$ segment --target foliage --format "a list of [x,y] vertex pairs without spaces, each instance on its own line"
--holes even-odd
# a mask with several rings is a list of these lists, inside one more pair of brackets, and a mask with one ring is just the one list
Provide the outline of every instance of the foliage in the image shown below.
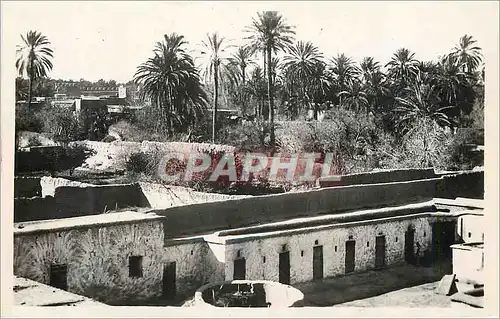
[[184,132],[202,118],[207,104],[207,97],[200,81],[199,75],[192,58],[184,49],[186,42],[183,36],[174,34],[164,36],[164,41],[157,43],[153,52],[154,56],[138,67],[134,79],[136,83],[142,86],[141,98],[150,100],[158,115],[155,126],[170,135],[179,132]]
[[72,109],[67,108],[47,107],[42,110],[40,114],[40,119],[43,125],[43,131],[50,134],[53,139],[58,142],[63,142],[63,143],[82,139],[86,133],[83,127],[83,119],[78,118]]

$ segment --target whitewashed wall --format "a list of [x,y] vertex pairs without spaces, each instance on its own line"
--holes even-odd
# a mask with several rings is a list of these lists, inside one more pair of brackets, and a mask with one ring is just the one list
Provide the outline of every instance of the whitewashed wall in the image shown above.
[[[240,256],[246,259],[246,279],[253,280],[260,279],[278,281],[279,277],[279,254],[282,250],[283,245],[287,245],[290,255],[290,274],[291,284],[313,280],[313,249],[316,239],[323,247],[324,277],[340,275],[345,273],[345,243],[351,235],[356,242],[355,251],[355,272],[368,270],[375,267],[375,238],[379,235],[386,235],[386,264],[390,265],[404,262],[405,238],[405,232],[410,224],[414,226],[415,232],[414,238],[415,250],[417,241],[421,245],[420,253],[431,247],[432,235],[432,228],[428,218],[424,217],[416,219],[410,219],[348,227],[342,227],[284,236],[259,239],[254,239],[250,241],[228,244],[226,250],[225,276],[227,281],[233,279],[233,269],[238,250],[240,250]],[[262,263],[265,255],[266,262]],[[300,252],[304,251],[303,257]]]
[[191,242],[174,245],[171,244],[165,247],[164,260],[165,263],[172,262],[176,262],[176,283],[177,293],[183,295],[190,295],[197,289],[203,285],[212,282],[224,280],[224,264],[220,257],[221,252],[214,249],[207,243],[203,241],[191,241]]
[[458,218],[457,225],[458,234],[466,243],[479,242],[484,242],[484,217],[476,215],[463,215]]
[[477,247],[469,247],[462,245],[452,245],[453,273],[456,274],[457,278],[462,281],[472,281],[478,283],[484,283],[484,249]]

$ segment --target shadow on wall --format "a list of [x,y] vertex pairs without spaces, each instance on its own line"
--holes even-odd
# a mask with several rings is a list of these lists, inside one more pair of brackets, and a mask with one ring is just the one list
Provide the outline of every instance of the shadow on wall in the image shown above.
[[438,182],[436,186],[436,197],[453,199],[460,197],[478,199],[484,199],[484,171],[475,171],[473,172],[468,172],[443,176]]

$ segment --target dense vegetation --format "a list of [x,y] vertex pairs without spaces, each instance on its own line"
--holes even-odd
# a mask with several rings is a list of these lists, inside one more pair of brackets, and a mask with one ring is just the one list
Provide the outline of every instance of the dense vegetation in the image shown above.
[[[335,152],[337,171],[343,173],[370,170],[376,168],[413,167],[434,167],[444,169],[469,169],[482,162],[472,157],[469,144],[482,144],[484,116],[484,66],[480,49],[472,36],[466,35],[459,39],[457,45],[432,61],[422,61],[408,48],[399,48],[385,65],[369,56],[358,62],[343,54],[331,57],[325,55],[311,42],[294,40],[295,29],[279,12],[268,11],[257,14],[245,30],[247,45],[232,48],[227,39],[217,33],[207,34],[202,51],[191,54],[186,50],[187,39],[176,33],[168,34],[156,44],[151,57],[137,68],[133,84],[140,89],[140,96],[146,107],[130,119],[114,126],[124,140],[141,140],[214,142],[237,146],[239,150],[275,152]],[[21,79],[16,80],[18,100],[27,96],[49,94],[57,81],[45,78],[52,65],[46,62],[53,52],[47,50],[48,40],[37,32],[28,34],[24,51],[32,49],[33,54],[25,54],[18,64],[21,76],[36,61],[42,61],[27,83]],[[16,113],[17,128],[48,132],[63,142],[81,138],[78,124],[71,115],[60,111],[49,110],[35,114],[29,110]],[[242,120],[234,123],[216,112],[222,107],[237,110]],[[200,57],[205,59],[201,68],[195,67],[194,60]],[[137,160],[143,161],[142,155],[137,155]],[[31,88],[26,93],[26,84]]]

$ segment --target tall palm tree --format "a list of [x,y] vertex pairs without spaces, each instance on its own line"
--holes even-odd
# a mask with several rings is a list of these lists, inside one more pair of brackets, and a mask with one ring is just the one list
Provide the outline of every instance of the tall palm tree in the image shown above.
[[353,110],[358,111],[364,110],[364,111],[368,112],[369,103],[366,92],[364,92],[362,84],[357,79],[348,83],[346,88],[347,89],[339,93],[339,97],[340,96],[344,97],[344,104],[348,107]]
[[463,72],[472,73],[478,68],[481,63],[482,59],[481,48],[475,45],[478,42],[472,38],[474,37],[468,35],[464,35],[459,41],[458,45],[453,48],[451,55],[455,57],[457,62],[461,67]]
[[283,68],[284,68],[285,75],[290,82],[297,84],[300,93],[302,98],[302,102],[306,104],[310,102],[312,90],[311,83],[312,76],[317,72],[317,65],[322,62],[322,55],[317,48],[310,42],[298,41],[296,45],[290,47],[288,53],[284,58]]
[[251,25],[247,31],[253,34],[247,38],[251,41],[251,45],[255,47],[263,47],[265,48],[267,64],[268,92],[268,100],[270,116],[271,128],[270,137],[271,141],[271,145],[275,146],[274,117],[274,94],[272,68],[271,62],[272,60],[272,54],[284,49],[292,43],[295,32],[291,26],[286,23],[282,15],[275,11],[266,11],[258,14],[257,18],[254,18]]
[[33,80],[46,76],[53,66],[51,59],[53,58],[53,50],[49,47],[50,43],[47,37],[36,31],[28,31],[26,36],[21,35],[21,37],[23,44],[18,46],[16,52],[17,56],[16,63],[16,67],[20,77],[25,75],[29,78],[28,101],[28,107],[31,107],[32,94],[33,90]]
[[245,97],[246,93],[244,88],[246,84],[247,80],[248,67],[256,64],[253,59],[254,53],[254,48],[247,46],[240,46],[237,50],[230,58],[230,66],[238,69],[238,71],[233,73],[237,74],[236,78],[237,86],[238,101],[241,105],[243,113],[246,113],[246,108],[247,102]]
[[415,59],[415,54],[409,50],[405,48],[399,48],[393,56],[390,62],[385,65],[388,67],[388,75],[398,84],[402,87],[404,87],[410,83],[415,77],[418,71],[419,61]]
[[204,73],[206,79],[213,83],[213,110],[212,133],[212,142],[215,142],[216,134],[217,115],[219,94],[219,86],[226,81],[232,82],[234,78],[232,70],[229,66],[230,62],[229,57],[225,54],[228,47],[225,42],[225,37],[221,37],[217,32],[211,34],[207,34],[207,39],[202,42],[205,50],[200,53],[208,55],[209,58]]
[[[330,72],[332,73],[334,80],[338,88],[338,92],[342,92],[346,90],[348,86],[360,72],[354,61],[349,57],[342,53],[338,55],[331,60]],[[340,100],[339,104],[342,106],[342,95],[338,94]]]
[[182,35],[173,34],[164,36],[163,41],[157,42],[153,51],[154,55],[138,67],[133,81],[141,87],[140,97],[151,101],[153,107],[159,111],[160,115],[155,124],[156,130],[165,128],[170,135],[176,130],[185,130],[202,118],[207,107],[207,97],[201,83],[198,71],[191,56],[185,52],[184,47],[187,43]]
[[375,61],[373,57],[365,57],[360,64],[360,67],[363,78],[365,82],[366,83],[370,81],[370,77],[375,73],[380,71],[380,65],[378,61]]

